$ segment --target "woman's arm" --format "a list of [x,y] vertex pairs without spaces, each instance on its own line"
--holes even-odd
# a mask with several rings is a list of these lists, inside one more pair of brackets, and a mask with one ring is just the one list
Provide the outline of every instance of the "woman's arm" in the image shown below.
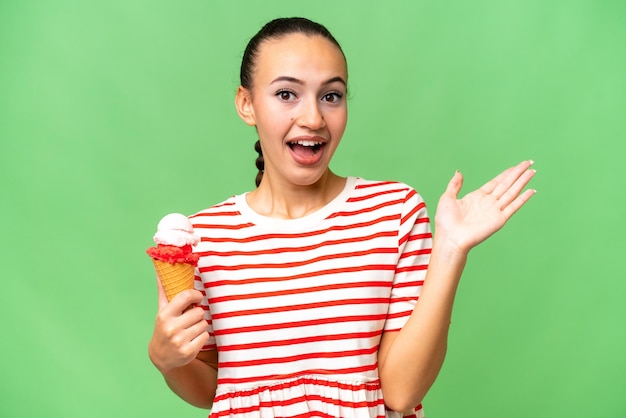
[[450,182],[438,205],[435,220],[435,234],[429,266],[420,296],[410,317],[400,331],[384,333],[379,347],[379,371],[385,403],[390,408],[397,411],[406,411],[419,404],[435,380],[441,368],[446,353],[448,333],[456,290],[470,250],[500,229],[517,210],[534,194],[534,189],[521,192],[534,175],[534,170],[529,169],[533,161],[525,161],[505,171],[479,189],[458,200],[457,196],[462,186],[462,176],[457,172]]
[[215,394],[217,382],[217,350],[200,351],[208,341],[207,325],[202,307],[186,308],[190,306],[194,306],[202,301],[202,294],[196,290],[185,290],[177,295],[168,303],[160,283],[157,278],[159,290],[159,311],[156,318],[154,332],[148,347],[149,356],[152,362],[162,374],[171,390],[184,400],[193,405],[202,408],[211,408]]
[[200,408],[211,409],[215,395],[216,382],[217,378],[217,350],[202,351],[187,365],[162,372],[167,384],[174,393],[190,404]]

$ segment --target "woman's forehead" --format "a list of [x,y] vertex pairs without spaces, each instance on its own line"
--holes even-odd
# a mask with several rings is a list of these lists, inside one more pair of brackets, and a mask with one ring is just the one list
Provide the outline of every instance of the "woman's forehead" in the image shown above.
[[259,47],[259,51],[256,62],[256,73],[263,78],[285,75],[284,72],[291,72],[307,74],[324,73],[319,76],[339,76],[346,79],[347,75],[346,63],[342,51],[333,43],[320,35],[308,35],[297,33],[283,36],[279,38],[265,40]]

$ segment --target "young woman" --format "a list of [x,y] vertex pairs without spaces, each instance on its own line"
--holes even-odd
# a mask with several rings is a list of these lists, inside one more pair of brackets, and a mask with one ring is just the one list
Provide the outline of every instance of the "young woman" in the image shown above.
[[194,250],[200,254],[196,280],[197,290],[183,291],[168,304],[160,288],[159,310],[148,354],[172,390],[189,403],[211,409],[211,417],[378,417],[423,416],[421,401],[433,383],[443,363],[454,296],[470,250],[498,230],[532,195],[534,190],[523,190],[535,172],[525,160],[461,199],[457,199],[463,179],[457,171],[441,197],[436,212],[436,236],[432,238],[429,219],[423,200],[410,186],[395,182],[368,181],[357,177],[342,177],[329,170],[329,163],[343,135],[347,120],[347,64],[339,44],[323,26],[299,17],[271,21],[252,38],[243,56],[240,86],[236,94],[235,107],[244,122],[256,128],[259,173],[256,190],[229,199],[190,217],[202,241]]

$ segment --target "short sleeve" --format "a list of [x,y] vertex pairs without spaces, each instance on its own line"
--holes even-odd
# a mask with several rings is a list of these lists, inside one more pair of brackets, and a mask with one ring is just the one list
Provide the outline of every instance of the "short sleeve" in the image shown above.
[[432,236],[430,221],[425,203],[421,196],[414,189],[409,188],[403,205],[398,232],[398,260],[392,285],[390,302],[384,331],[396,331],[401,329],[410,315],[419,297],[429,263],[432,246]]

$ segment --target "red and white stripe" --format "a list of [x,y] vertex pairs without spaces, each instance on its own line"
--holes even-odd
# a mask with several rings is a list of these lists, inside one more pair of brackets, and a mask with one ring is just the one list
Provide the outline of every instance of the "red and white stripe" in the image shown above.
[[[428,264],[432,242],[429,220],[423,200],[411,187],[398,182],[375,182],[349,177],[344,191],[326,207],[309,216],[293,220],[274,219],[257,215],[247,205],[243,194],[191,216],[195,232],[202,238],[194,251],[200,254],[195,285],[205,294],[203,305],[210,328],[211,339],[205,350],[218,349],[218,390],[211,417],[255,417],[342,416],[347,417],[402,416],[385,410],[377,370],[377,351],[382,333],[400,330],[418,298]],[[416,411],[417,417],[423,416],[420,405]]]

